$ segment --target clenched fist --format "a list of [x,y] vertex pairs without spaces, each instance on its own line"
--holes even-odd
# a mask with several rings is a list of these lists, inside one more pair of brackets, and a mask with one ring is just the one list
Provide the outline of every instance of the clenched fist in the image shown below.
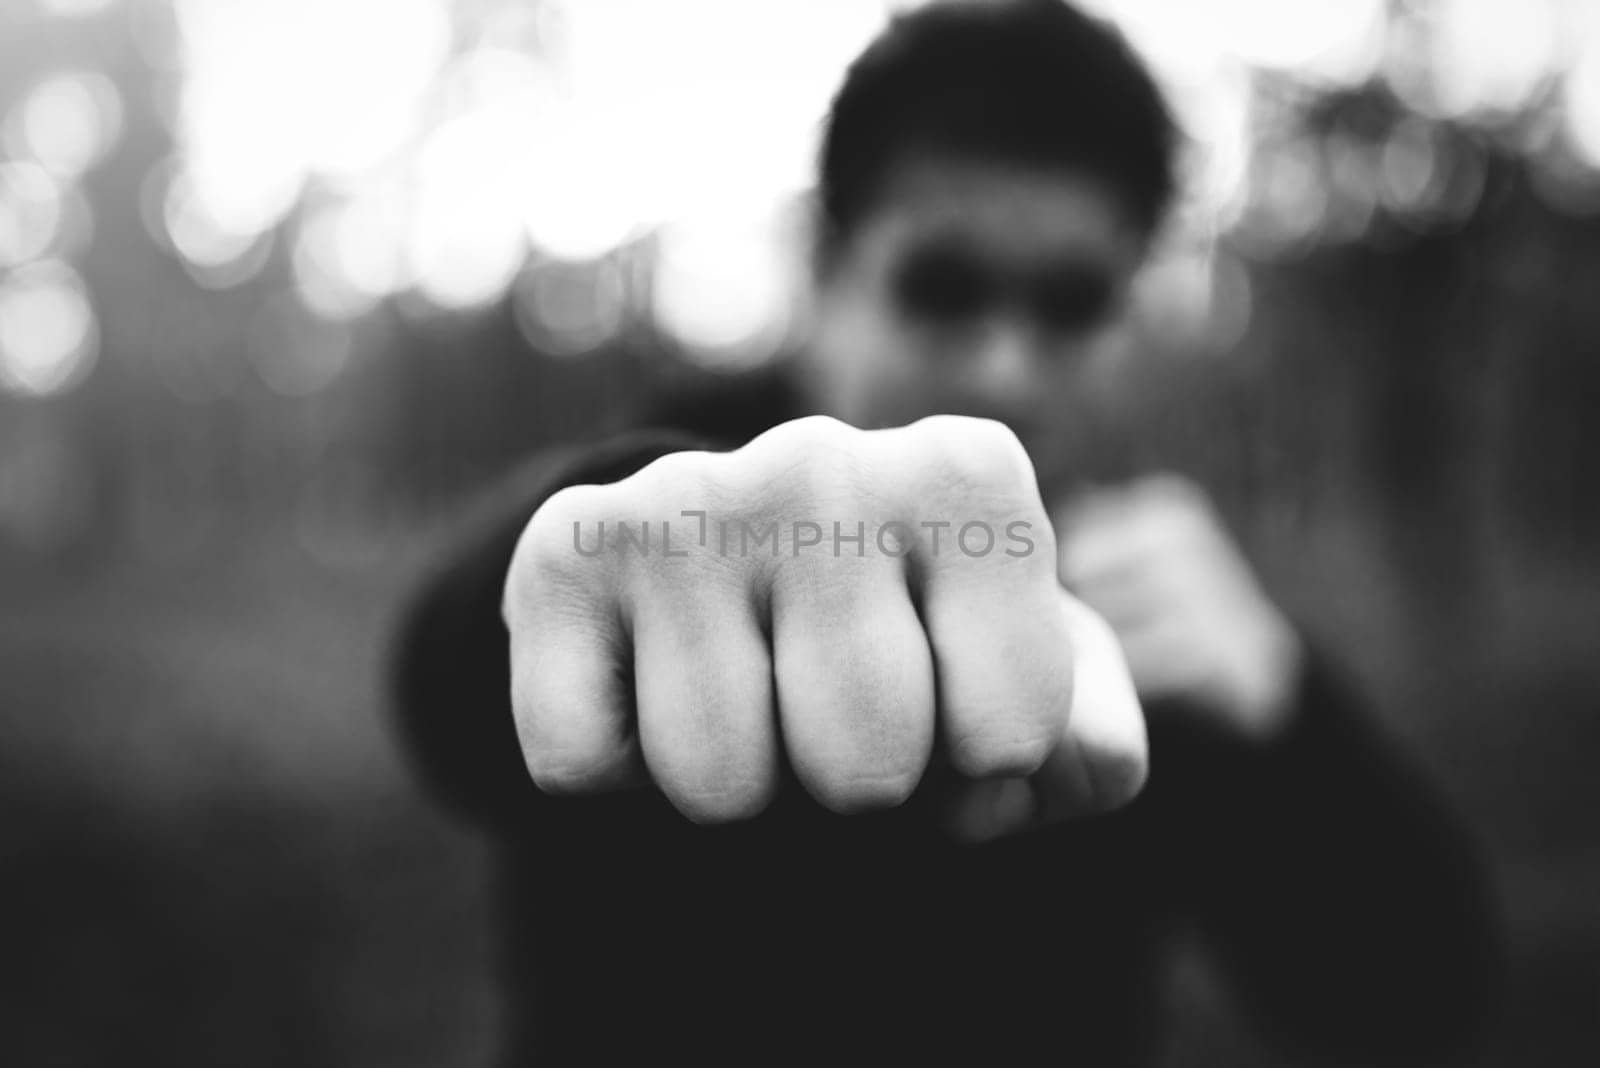
[[[1147,768],[1145,724],[1111,630],[1059,586],[1055,538],[1027,455],[1013,433],[997,422],[941,415],[896,430],[862,431],[820,416],[785,423],[731,453],[671,453],[617,483],[564,488],[540,506],[521,537],[507,579],[503,606],[510,637],[512,703],[528,772],[547,793],[596,792],[631,785],[647,775],[686,816],[701,823],[735,820],[758,814],[778,789],[783,756],[815,800],[839,813],[896,805],[912,794],[937,748],[955,771],[968,808],[1002,807],[1005,826],[1120,805],[1139,791]],[[970,824],[994,821],[980,811],[962,817]]]
[[1294,628],[1266,595],[1201,488],[1174,475],[1154,475],[1120,488],[1099,490],[1086,495],[1060,516],[1060,572],[1062,581],[1114,627],[1139,691],[1146,699],[1184,697],[1247,736],[1266,737],[1286,726],[1303,651]]

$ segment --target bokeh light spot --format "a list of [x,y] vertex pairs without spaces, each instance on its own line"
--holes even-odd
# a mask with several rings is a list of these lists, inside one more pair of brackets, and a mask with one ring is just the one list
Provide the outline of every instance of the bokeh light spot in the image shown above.
[[58,261],[42,261],[17,270],[0,283],[0,386],[24,395],[44,395],[62,392],[76,385],[87,373],[97,355],[98,333],[94,312],[82,280],[70,266]]
[[288,396],[306,396],[327,388],[346,367],[353,350],[354,338],[349,325],[315,316],[290,294],[284,292],[264,303],[250,323],[248,341],[249,356],[259,377],[273,391]]
[[625,281],[622,270],[612,258],[584,263],[553,261],[535,265],[523,273],[513,289],[513,308],[520,331],[536,351],[555,356],[576,356],[595,350],[617,336],[623,326],[627,310]]
[[1580,157],[1591,167],[1600,168],[1600,24],[1594,38],[1568,73],[1565,88],[1565,127],[1569,141]]
[[217,217],[209,205],[197,194],[186,176],[180,175],[172,179],[165,192],[162,216],[165,237],[197,282],[210,288],[232,287],[256,277],[264,266],[272,243],[272,235],[257,230],[233,228]]
[[785,269],[781,241],[775,240],[768,223],[703,222],[673,225],[659,235],[659,254],[654,282],[653,309],[658,325],[682,346],[690,358],[707,365],[730,366],[760,363],[776,355],[788,327],[794,294],[792,273]]
[[34,159],[53,173],[71,180],[103,159],[117,143],[122,131],[123,109],[120,93],[110,80],[97,72],[67,72],[49,76],[33,88],[15,107],[6,122],[5,148],[15,157]]
[[47,14],[64,17],[86,17],[98,14],[109,8],[116,0],[37,0],[41,10]]
[[490,115],[475,112],[449,122],[432,135],[418,163],[415,192],[416,199],[406,249],[409,267],[420,293],[443,308],[469,308],[491,302],[503,292],[523,262],[527,241],[515,224],[522,194],[516,144]]
[[0,267],[19,265],[44,254],[55,240],[61,227],[64,209],[62,193],[52,176],[36,163],[0,163]]

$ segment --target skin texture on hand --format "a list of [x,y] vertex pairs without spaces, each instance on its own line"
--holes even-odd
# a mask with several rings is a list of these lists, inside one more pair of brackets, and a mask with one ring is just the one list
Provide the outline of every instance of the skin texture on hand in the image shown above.
[[1217,715],[1245,737],[1268,738],[1285,728],[1293,709],[1292,696],[1304,653],[1293,627],[1268,598],[1202,490],[1178,476],[1158,474],[1121,488],[1093,491],[1057,513],[1061,580],[1112,625],[1122,646],[1141,698],[1183,697]]
[[[1128,720],[1127,709],[1139,707],[1134,683],[1113,631],[1106,622],[1076,599],[1063,594],[1076,657],[1069,741],[1055,749],[1037,774],[972,781],[952,789],[944,807],[944,828],[955,838],[970,843],[984,842],[1043,823],[1052,823],[1116,807],[1139,792],[1144,770],[1129,764],[1099,765],[1089,754],[1115,750],[1130,743],[1124,733],[1143,723]],[[1113,776],[1138,772],[1141,782],[1119,781]]]
[[[915,790],[936,748],[958,773],[955,790],[1026,778],[1029,796],[968,828],[979,839],[1031,822],[1115,808],[1139,792],[1148,767],[1143,717],[1126,667],[1106,624],[1063,591],[1057,577],[1057,547],[1026,452],[1002,423],[942,415],[890,430],[861,431],[822,416],[787,422],[731,453],[672,453],[617,483],[569,487],[548,499],[525,528],[507,578],[502,608],[510,639],[512,703],[524,759],[537,786],[552,793],[601,793],[649,779],[690,819],[707,824],[750,818],[770,803],[784,758],[805,790],[831,811],[847,813],[898,805]],[[624,531],[644,532],[647,524],[677,540],[652,549]],[[953,814],[984,807],[981,789],[973,802],[955,798]],[[750,549],[748,533],[780,533]]]

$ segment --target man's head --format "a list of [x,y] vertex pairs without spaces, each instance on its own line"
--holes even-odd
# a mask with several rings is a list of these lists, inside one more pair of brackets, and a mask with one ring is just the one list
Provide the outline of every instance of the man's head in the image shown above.
[[1060,409],[1087,359],[1121,342],[1125,296],[1172,194],[1174,133],[1167,110],[1150,76],[1114,30],[1057,0],[936,3],[898,18],[852,65],[831,109],[820,162],[820,212],[815,259],[818,322],[811,367],[819,400],[832,413],[863,426],[899,424],[937,411],[1004,419],[1035,449],[1048,448]]

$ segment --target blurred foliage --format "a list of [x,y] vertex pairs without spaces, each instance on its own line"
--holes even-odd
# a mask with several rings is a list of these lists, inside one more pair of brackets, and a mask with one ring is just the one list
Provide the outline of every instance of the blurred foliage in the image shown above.
[[[281,530],[329,559],[378,554],[538,444],[607,428],[637,399],[710,363],[722,373],[779,359],[803,334],[803,301],[796,299],[804,216],[802,153],[839,66],[892,5],[870,2],[811,18],[783,3],[770,10],[810,67],[805,78],[762,71],[773,34],[751,29],[748,53],[728,59],[716,31],[747,25],[727,4],[698,0],[652,16],[656,47],[629,46],[640,13],[626,3],[312,4],[36,3],[7,5],[0,37],[0,368],[0,545],[19,559],[185,553],[243,523]],[[1106,0],[1167,80],[1195,141],[1190,194],[1145,285],[1150,352],[1125,374],[1130,414],[1184,396],[1187,412],[1148,418],[1167,457],[1210,458],[1205,474],[1259,515],[1315,494],[1372,502],[1404,538],[1432,525],[1470,532],[1446,541],[1485,549],[1460,565],[1478,575],[1508,546],[1582,556],[1595,520],[1575,481],[1597,448],[1581,412],[1595,385],[1587,308],[1600,185],[1591,160],[1600,23],[1555,0],[1500,11],[1500,34],[1522,51],[1489,63],[1482,12],[1448,3],[1314,5],[1297,21],[1231,0],[1212,19],[1239,42],[1199,34],[1197,17]],[[739,141],[730,125],[758,104],[770,111],[760,142]]]

